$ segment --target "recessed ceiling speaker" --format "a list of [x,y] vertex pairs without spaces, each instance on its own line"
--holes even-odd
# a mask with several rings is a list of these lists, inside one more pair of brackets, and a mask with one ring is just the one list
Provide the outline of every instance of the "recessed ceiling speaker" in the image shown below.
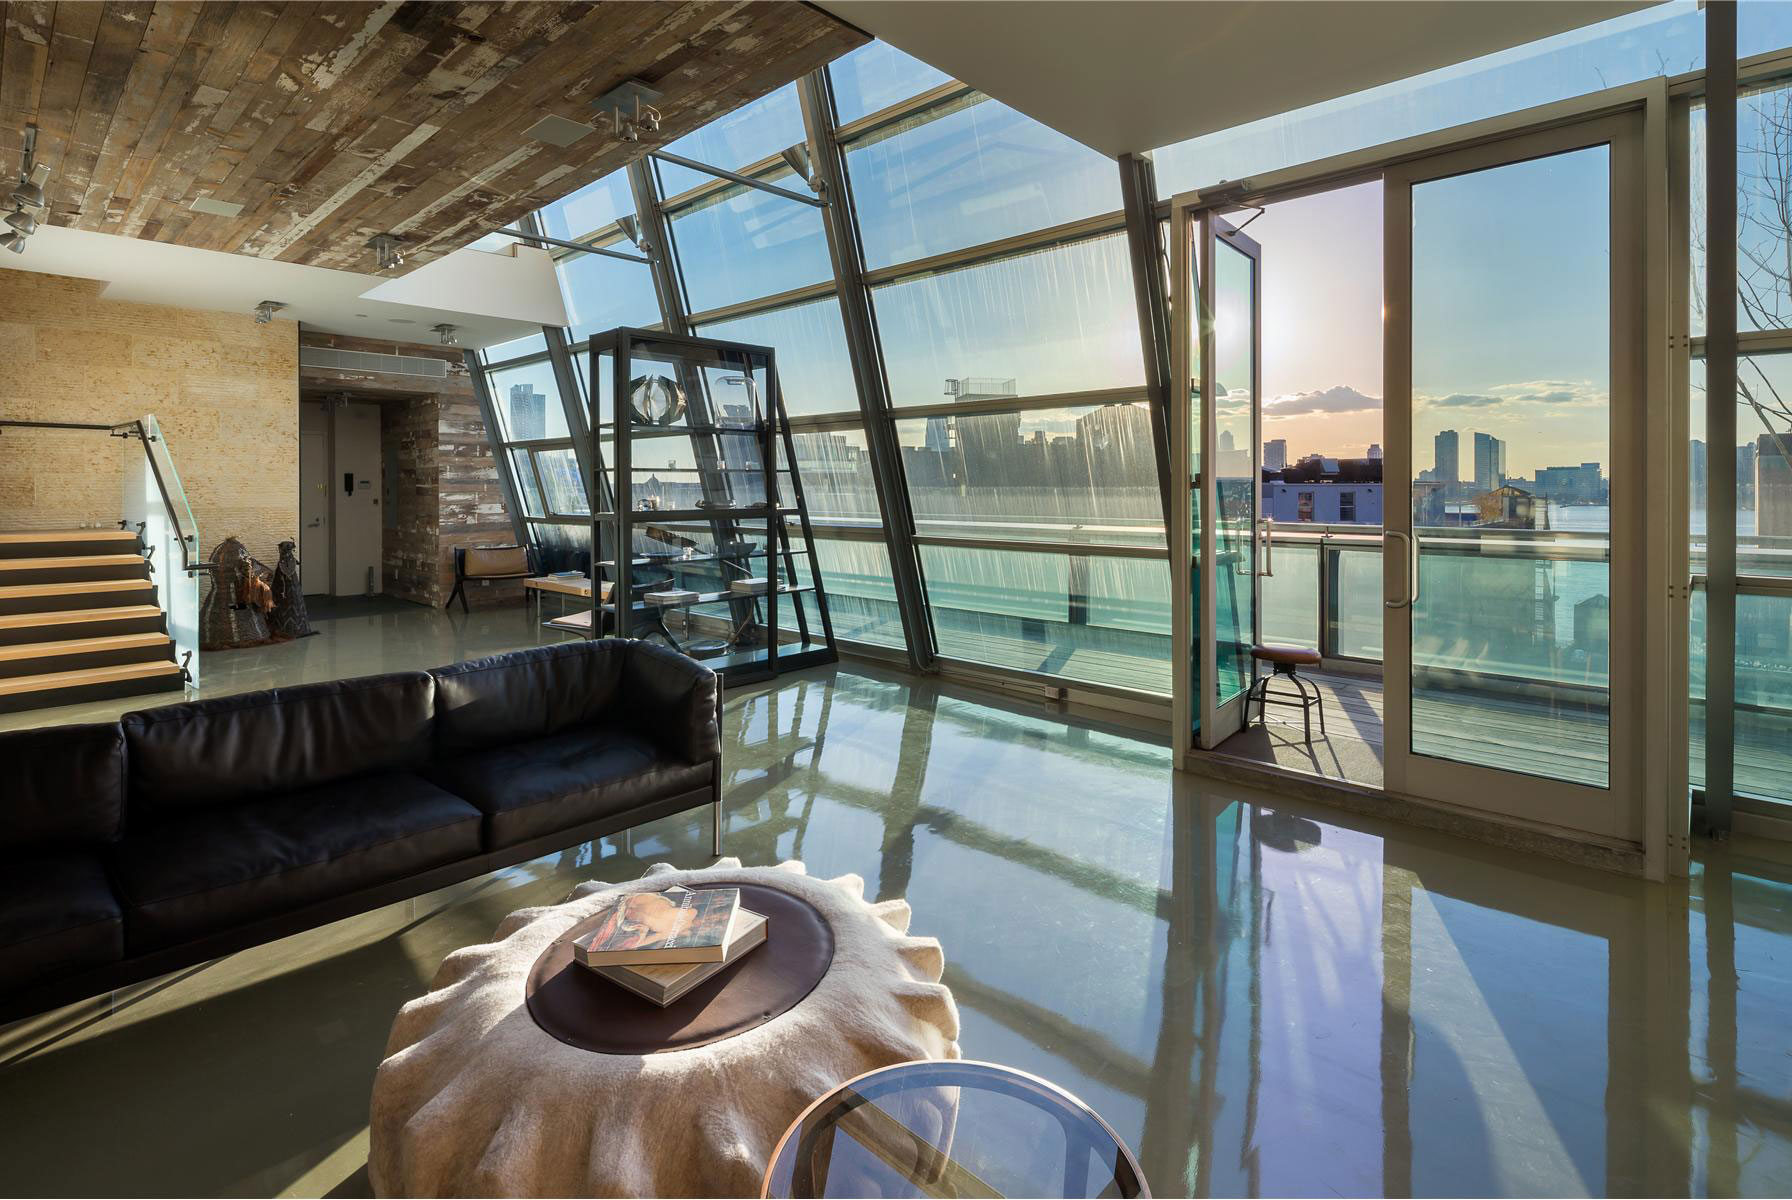
[[569,147],[587,135],[595,131],[594,126],[555,115],[550,115],[543,118],[523,132],[525,137],[561,148]]

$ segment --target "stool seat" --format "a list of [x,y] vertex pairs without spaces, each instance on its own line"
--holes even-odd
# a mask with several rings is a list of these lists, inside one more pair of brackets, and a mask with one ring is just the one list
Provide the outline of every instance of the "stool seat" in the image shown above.
[[1320,653],[1316,650],[1293,646],[1272,644],[1254,645],[1250,654],[1254,660],[1283,665],[1320,665],[1322,660]]

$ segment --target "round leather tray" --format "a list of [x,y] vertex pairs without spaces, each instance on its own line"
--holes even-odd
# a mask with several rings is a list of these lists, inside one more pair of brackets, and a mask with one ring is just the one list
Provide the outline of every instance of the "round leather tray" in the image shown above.
[[599,921],[596,915],[571,927],[542,953],[531,969],[525,995],[528,1012],[541,1029],[563,1043],[598,1054],[641,1055],[698,1047],[745,1032],[791,1009],[812,991],[830,967],[834,949],[833,931],[819,912],[806,902],[784,891],[741,883],[741,905],[769,919],[766,941],[667,1007],[661,1007],[579,965],[572,957],[572,940]]

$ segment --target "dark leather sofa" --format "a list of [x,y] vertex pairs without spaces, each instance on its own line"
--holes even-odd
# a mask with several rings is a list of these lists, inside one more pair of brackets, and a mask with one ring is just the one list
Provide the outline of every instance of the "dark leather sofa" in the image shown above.
[[609,639],[543,647],[439,668],[262,691],[129,713],[118,722],[0,733],[0,1020],[16,1018],[232,952],[704,804],[712,805],[715,851],[720,853],[721,779],[718,677],[672,650],[644,642]]

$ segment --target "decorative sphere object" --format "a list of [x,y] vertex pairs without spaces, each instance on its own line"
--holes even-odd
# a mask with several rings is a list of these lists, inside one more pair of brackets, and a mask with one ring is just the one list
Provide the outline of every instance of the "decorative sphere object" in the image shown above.
[[681,419],[686,409],[687,398],[683,388],[671,379],[658,375],[636,376],[630,384],[630,404],[635,420],[640,423],[668,427]]

